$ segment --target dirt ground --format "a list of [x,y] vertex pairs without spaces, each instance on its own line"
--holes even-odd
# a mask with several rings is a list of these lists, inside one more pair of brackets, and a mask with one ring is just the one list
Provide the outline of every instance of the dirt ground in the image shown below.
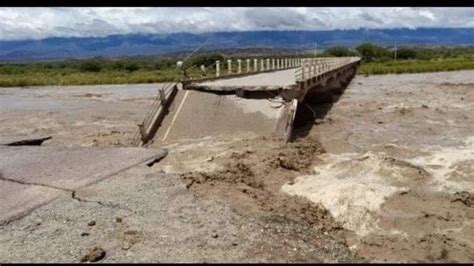
[[[64,198],[42,207],[24,219],[0,229],[0,260],[26,261],[35,259],[34,254],[47,261],[79,261],[81,252],[92,244],[102,244],[109,253],[103,261],[306,261],[461,261],[474,261],[474,71],[453,72],[356,77],[336,103],[311,106],[317,115],[314,123],[297,129],[295,142],[285,145],[271,136],[257,136],[252,134],[226,135],[164,143],[155,142],[152,146],[168,148],[169,155],[157,164],[100,183],[80,194],[90,201],[108,201],[127,208],[110,208]],[[116,94],[113,88],[98,86],[69,88],[0,89],[2,135],[40,134],[54,136],[42,145],[116,146],[127,145],[153,96],[157,85],[144,85],[136,90],[133,86],[121,87]],[[95,220],[100,225],[88,241],[74,239],[84,232],[88,220]],[[49,245],[57,249],[39,254],[31,251],[41,245]],[[124,218],[124,223],[111,222],[116,215]],[[24,104],[14,104],[16,99],[27,100]],[[54,243],[46,242],[47,237],[55,239]],[[175,234],[172,239],[161,237]],[[131,230],[137,234],[125,234]]]

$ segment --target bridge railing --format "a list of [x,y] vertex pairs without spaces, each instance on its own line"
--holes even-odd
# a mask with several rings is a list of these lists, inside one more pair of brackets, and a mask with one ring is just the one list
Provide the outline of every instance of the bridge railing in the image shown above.
[[319,75],[326,72],[336,69],[354,62],[360,61],[360,57],[324,57],[320,58],[303,58],[301,64],[295,72],[295,77],[296,81],[303,81]]
[[[320,74],[343,66],[360,60],[360,57],[330,57],[304,58],[288,57],[286,58],[263,58],[229,59],[224,62],[217,60],[212,64],[207,66],[203,65],[199,66],[195,65],[183,70],[184,80],[202,80],[247,75],[259,73],[298,68],[295,72],[295,77],[297,81],[302,81],[311,78]],[[180,60],[177,67],[182,68],[182,62]]]
[[[218,60],[211,65],[207,66],[203,65],[197,66],[193,66],[185,70],[184,77],[185,80],[194,80],[226,77],[246,75],[281,70],[296,68],[300,66],[303,58],[288,58],[258,58],[236,59],[229,59],[223,62]],[[178,67],[182,67],[182,62],[178,62]]]

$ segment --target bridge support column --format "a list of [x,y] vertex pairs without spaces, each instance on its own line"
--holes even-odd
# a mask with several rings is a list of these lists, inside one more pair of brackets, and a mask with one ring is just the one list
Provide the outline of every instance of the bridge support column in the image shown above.
[[276,59],[272,58],[272,70],[275,70],[275,60]]
[[277,69],[278,69],[282,68],[280,66],[280,59],[276,59],[277,63]]
[[250,59],[246,59],[246,72],[249,73],[250,71]]
[[230,60],[227,60],[228,66],[228,74],[230,75],[232,72],[232,60],[228,59]]
[[265,67],[264,66],[264,59],[261,59],[261,67],[260,71],[264,71]]
[[254,61],[254,72],[257,72],[258,70],[258,60],[256,59],[252,60]]
[[220,75],[220,62],[218,59],[216,62],[216,77],[219,77]]
[[238,74],[241,74],[242,73],[241,60],[242,59],[239,59],[237,60],[238,64]]
[[271,69],[270,66],[270,59],[267,58],[266,61],[266,70],[270,70]]

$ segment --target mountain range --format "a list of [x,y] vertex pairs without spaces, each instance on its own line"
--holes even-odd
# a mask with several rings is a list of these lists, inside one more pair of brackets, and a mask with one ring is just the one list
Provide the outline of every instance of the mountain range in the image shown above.
[[474,45],[474,28],[421,28],[413,29],[402,28],[398,29],[367,29],[345,30],[311,31],[257,31],[235,32],[219,32],[195,34],[190,33],[152,34],[134,34],[112,35],[104,37],[55,37],[37,40],[0,41],[0,61],[18,61],[43,60],[92,57],[96,56],[113,57],[145,55],[161,55],[194,49],[200,46],[206,50],[237,48],[271,48],[314,49],[317,44],[318,50],[333,46],[340,46],[353,47],[363,42],[370,42],[385,45],[426,45],[437,46],[444,45],[449,46]]

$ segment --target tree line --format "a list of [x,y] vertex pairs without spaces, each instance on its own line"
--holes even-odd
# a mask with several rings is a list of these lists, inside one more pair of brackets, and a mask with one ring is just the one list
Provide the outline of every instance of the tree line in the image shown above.
[[406,60],[414,59],[421,60],[429,60],[439,58],[441,59],[446,58],[457,58],[469,56],[470,57],[474,55],[474,47],[416,47],[402,46],[395,48],[389,48],[371,43],[363,43],[354,48],[349,48],[341,46],[335,46],[327,49],[322,53],[317,56],[332,56],[336,57],[355,56],[360,56],[365,62],[375,62],[380,61],[382,62],[395,59]]

